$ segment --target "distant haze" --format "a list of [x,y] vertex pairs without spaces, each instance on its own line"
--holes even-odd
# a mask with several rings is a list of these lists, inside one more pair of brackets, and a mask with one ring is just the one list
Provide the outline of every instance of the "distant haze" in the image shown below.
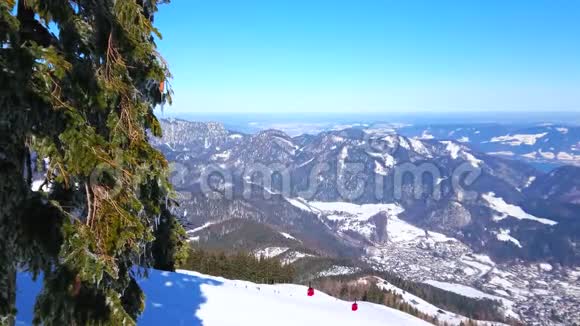
[[159,111],[156,115],[160,118],[179,118],[191,121],[215,121],[233,125],[265,124],[270,125],[279,124],[325,124],[334,125],[343,123],[347,124],[358,123],[401,123],[417,125],[467,123],[472,125],[486,123],[515,124],[525,125],[549,123],[571,125],[580,125],[580,112],[520,112],[514,111],[500,112],[447,112],[405,113],[401,112],[367,113],[356,114],[336,112],[332,114],[326,113],[288,113],[284,112],[262,113],[240,113],[179,112],[167,108],[163,112]]

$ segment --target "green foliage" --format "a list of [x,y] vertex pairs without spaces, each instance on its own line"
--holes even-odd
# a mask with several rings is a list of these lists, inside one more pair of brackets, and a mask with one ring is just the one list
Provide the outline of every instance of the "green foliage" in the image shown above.
[[293,281],[294,277],[294,270],[292,266],[288,265],[282,265],[280,261],[275,258],[257,258],[253,255],[248,253],[240,252],[231,255],[227,255],[223,252],[213,252],[198,248],[192,248],[189,254],[186,263],[180,267],[189,270],[194,270],[201,273],[233,279],[245,280],[258,283],[288,283]]
[[305,252],[307,249],[302,247],[298,241],[289,239],[281,235],[279,231],[268,225],[250,220],[246,219],[229,219],[218,224],[213,225],[196,234],[200,237],[197,242],[199,246],[207,249],[229,251],[250,251],[259,248],[274,246],[288,247]]
[[179,266],[185,264],[188,257],[188,250],[189,248],[186,242],[187,237],[185,231],[174,216],[169,211],[166,207],[162,207],[162,210],[159,225],[155,232],[155,240],[152,245],[152,253],[155,261],[154,268],[162,270],[173,271]]
[[[44,288],[37,300],[35,322],[50,325],[133,324],[143,307],[143,295],[134,279],[132,268],[136,264],[172,269],[186,259],[185,232],[171,214],[172,192],[167,176],[168,165],[163,155],[148,143],[148,134],[160,135],[160,126],[153,112],[155,107],[170,100],[171,90],[162,86],[171,77],[166,64],[157,52],[153,35],[161,36],[152,23],[158,0],[88,1],[58,0],[6,0],[0,2],[0,317],[9,324],[14,312],[16,268],[44,274]],[[34,155],[39,163],[48,158],[45,183],[52,185],[47,193],[30,191]]]

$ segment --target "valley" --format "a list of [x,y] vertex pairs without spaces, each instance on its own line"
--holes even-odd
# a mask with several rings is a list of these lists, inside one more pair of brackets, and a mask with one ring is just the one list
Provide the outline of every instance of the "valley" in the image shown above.
[[152,141],[170,160],[174,166],[172,181],[180,195],[180,206],[175,213],[186,227],[191,244],[223,250],[253,251],[257,256],[278,257],[287,264],[307,265],[321,259],[336,262],[321,264],[319,269],[308,267],[301,279],[353,274],[368,270],[389,272],[411,281],[425,283],[467,296],[489,297],[502,302],[504,316],[532,325],[566,324],[580,320],[576,306],[580,302],[579,281],[579,219],[575,184],[564,184],[578,179],[580,168],[566,167],[553,173],[566,173],[569,177],[556,180],[520,161],[485,154],[459,141],[406,137],[385,129],[346,129],[291,137],[280,131],[270,130],[249,134],[228,130],[218,123],[193,123],[182,120],[163,120],[164,138]]

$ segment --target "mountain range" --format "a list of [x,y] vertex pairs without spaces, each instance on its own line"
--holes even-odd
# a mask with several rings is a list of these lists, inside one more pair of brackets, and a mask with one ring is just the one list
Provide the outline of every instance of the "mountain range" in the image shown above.
[[[527,160],[488,153],[473,144],[459,140],[406,135],[398,127],[359,126],[291,137],[282,131],[269,129],[250,134],[229,130],[219,123],[203,123],[172,119],[161,121],[164,137],[150,140],[169,160],[173,168],[171,180],[178,194],[179,207],[175,210],[186,230],[192,245],[229,251],[251,251],[257,256],[276,257],[298,269],[297,280],[302,282],[322,277],[353,274],[368,270],[393,273],[410,281],[432,285],[452,292],[464,288],[496,295],[503,301],[505,318],[551,324],[555,318],[551,306],[558,306],[563,314],[571,312],[580,292],[573,284],[578,281],[580,256],[580,211],[578,187],[580,167],[563,165],[547,173],[538,169]],[[575,320],[573,316],[558,316],[559,320]]]
[[[578,184],[580,167],[565,166],[546,174],[521,161],[485,154],[464,142],[406,137],[388,130],[353,128],[292,137],[278,130],[267,130],[254,134],[243,134],[228,130],[218,123],[198,123],[181,120],[163,120],[164,137],[153,142],[177,166],[172,182],[183,195],[180,214],[192,233],[209,233],[222,223],[228,234],[244,221],[251,221],[297,235],[306,247],[319,249],[328,254],[353,254],[366,248],[389,240],[384,228],[392,221],[400,221],[424,230],[443,234],[467,244],[476,251],[486,253],[497,259],[550,260],[564,264],[577,263],[580,256],[574,244],[578,241],[579,213]],[[357,206],[364,212],[357,216],[351,210],[339,211],[344,202]],[[203,192],[204,183],[219,191]]]

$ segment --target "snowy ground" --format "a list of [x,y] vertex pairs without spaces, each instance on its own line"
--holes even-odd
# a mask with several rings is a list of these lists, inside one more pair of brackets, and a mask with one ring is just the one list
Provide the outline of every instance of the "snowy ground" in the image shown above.
[[254,251],[254,256],[257,258],[263,257],[264,258],[272,258],[280,255],[284,253],[290,249],[287,247],[267,247],[265,248],[259,249]]
[[323,277],[341,275],[347,275],[356,273],[360,271],[360,268],[355,267],[343,266],[334,265],[328,269],[323,271],[318,274],[319,277]]
[[414,226],[397,217],[405,210],[397,204],[364,204],[360,205],[346,202],[319,202],[315,201],[309,202],[300,198],[286,199],[298,208],[320,214],[329,221],[336,223],[340,232],[356,232],[370,240],[372,236],[376,231],[376,226],[368,221],[370,218],[380,213],[385,213],[388,217],[388,222],[386,228],[387,238],[389,242],[412,242],[423,241],[427,237],[433,242],[457,241],[440,233],[432,232],[427,232],[423,229]]
[[490,295],[474,288],[460,284],[441,282],[432,280],[428,280],[423,283],[425,283],[440,288],[444,290],[452,292],[457,293],[464,296],[474,298],[485,298],[495,300],[502,300],[502,298],[496,296]]
[[[444,310],[416,296],[399,288],[380,278],[377,278],[377,286],[382,289],[388,290],[401,296],[405,302],[411,305],[421,312],[436,318],[441,322],[445,322],[451,325],[458,325],[462,322],[465,322],[469,320],[467,317]],[[505,325],[505,324],[494,322],[478,321],[478,324],[488,326]],[[429,282],[425,282],[430,284]]]
[[538,139],[544,137],[548,133],[542,133],[538,134],[523,134],[509,135],[494,137],[489,141],[493,143],[498,142],[504,144],[512,146],[519,146],[523,144],[528,145],[534,145]]
[[517,320],[519,317],[513,310],[514,301],[509,300],[501,297],[488,294],[472,287],[466,286],[461,284],[442,282],[432,280],[428,280],[423,283],[426,283],[444,290],[456,293],[464,296],[478,299],[483,298],[499,301],[502,303],[504,311],[504,315]]
[[490,192],[485,194],[482,194],[482,198],[487,201],[492,209],[498,213],[494,218],[495,221],[499,221],[511,216],[512,217],[522,220],[532,220],[541,223],[549,225],[554,225],[558,223],[549,219],[537,217],[527,213],[520,207],[518,206],[506,203],[501,197],[496,197],[494,192]]
[[[146,295],[146,308],[138,321],[138,325],[181,325],[232,326],[309,325],[313,323],[321,325],[345,326],[360,325],[370,326],[377,325],[430,325],[408,314],[380,305],[363,302],[359,302],[359,309],[355,312],[351,311],[351,302],[342,301],[318,291],[312,298],[306,295],[307,290],[305,286],[289,284],[265,285],[242,281],[237,281],[203,275],[195,272],[183,271],[176,273],[163,272],[152,270],[148,279],[138,281]],[[34,298],[40,289],[39,282],[33,282],[28,274],[20,273],[18,277],[18,289],[17,306],[19,311],[17,325],[31,325]]]

